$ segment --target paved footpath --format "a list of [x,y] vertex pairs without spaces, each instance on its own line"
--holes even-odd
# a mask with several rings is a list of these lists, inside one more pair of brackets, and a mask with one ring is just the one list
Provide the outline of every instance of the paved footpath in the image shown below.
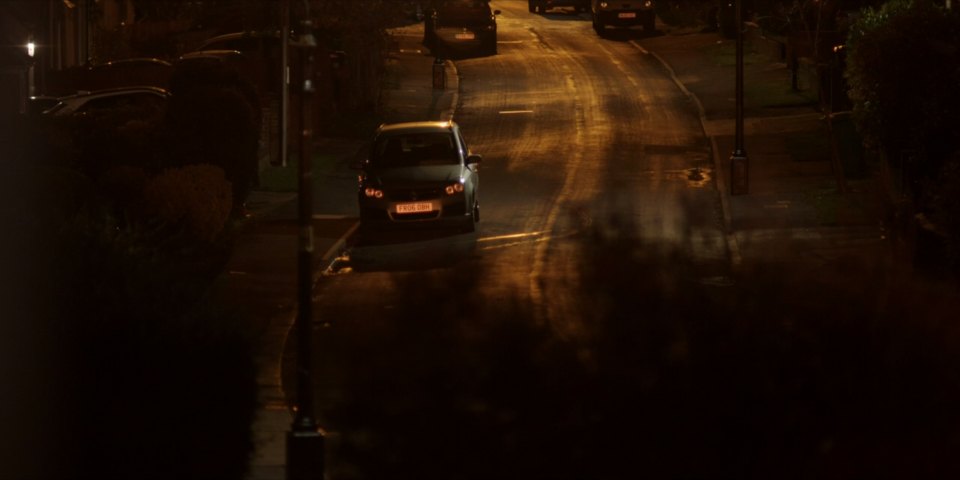
[[754,53],[745,54],[743,111],[743,147],[749,159],[748,194],[731,195],[730,157],[735,148],[735,64],[729,60],[735,42],[722,39],[717,33],[692,33],[648,38],[633,42],[642,50],[656,57],[671,74],[679,87],[690,95],[699,110],[705,134],[710,138],[714,152],[714,174],[720,194],[729,248],[734,267],[766,268],[785,264],[806,268],[833,268],[852,263],[890,262],[890,247],[883,227],[879,185],[876,177],[845,178],[846,191],[841,193],[834,165],[846,161],[834,156],[824,115],[817,109],[815,94],[811,90],[793,91],[790,87],[790,73],[786,65]]

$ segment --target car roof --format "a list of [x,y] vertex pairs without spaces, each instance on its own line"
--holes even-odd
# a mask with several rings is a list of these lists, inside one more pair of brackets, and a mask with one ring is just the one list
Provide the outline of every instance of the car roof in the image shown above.
[[57,115],[66,110],[68,114],[90,99],[99,98],[129,94],[136,94],[149,93],[166,98],[172,95],[166,90],[158,87],[146,86],[138,86],[136,87],[121,87],[105,89],[93,91],[80,91],[75,94],[59,97],[57,103],[49,108],[43,111],[44,114],[50,114]]
[[131,58],[113,60],[100,64],[94,65],[90,68],[106,68],[126,66],[148,66],[171,67],[173,65],[169,62],[158,58],[150,57],[137,57]]
[[419,133],[449,131],[459,127],[456,123],[451,120],[449,121],[426,121],[404,122],[383,124],[378,128],[377,133],[382,134],[413,133]]
[[161,96],[170,96],[169,92],[162,88],[151,86],[135,86],[133,87],[120,87],[104,89],[92,91],[81,91],[67,96],[59,97],[59,101],[64,101],[79,98],[85,98],[116,95],[128,93],[141,93],[145,92],[154,93]]
[[252,38],[268,38],[279,39],[281,35],[279,31],[244,31],[240,32],[235,32],[218,35],[207,39],[202,42],[201,45],[197,50],[204,50],[206,46],[216,43],[233,40]]
[[186,53],[180,56],[178,60],[182,60],[198,58],[213,58],[222,59],[225,57],[243,57],[244,55],[241,51],[230,49],[210,49],[206,50],[200,50]]

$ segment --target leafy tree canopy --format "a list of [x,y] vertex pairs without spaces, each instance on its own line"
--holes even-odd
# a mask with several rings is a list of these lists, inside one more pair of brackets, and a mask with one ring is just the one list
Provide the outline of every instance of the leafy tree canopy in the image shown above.
[[849,94],[854,106],[854,119],[867,144],[880,149],[895,157],[905,150],[917,150],[927,162],[918,173],[935,174],[944,158],[960,147],[960,72],[960,15],[924,1],[908,0],[893,0],[878,8],[866,8],[850,31],[847,43],[848,51],[846,75],[850,89]]

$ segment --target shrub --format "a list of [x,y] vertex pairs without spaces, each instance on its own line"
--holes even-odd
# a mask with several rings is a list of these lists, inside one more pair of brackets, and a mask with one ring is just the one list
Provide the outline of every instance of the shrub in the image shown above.
[[171,82],[172,97],[162,127],[162,165],[167,168],[187,165],[208,164],[221,168],[232,189],[233,209],[240,209],[255,181],[258,171],[258,155],[260,128],[260,109],[254,88],[234,70],[218,62],[186,62],[175,69]]
[[223,230],[230,216],[232,201],[230,182],[226,181],[222,168],[210,165],[189,165],[184,167],[167,169],[146,183],[143,191],[144,211],[147,215],[154,215],[168,225],[181,225],[191,234],[202,240],[210,242],[214,241]]
[[[3,190],[5,242],[24,258],[8,264],[4,247],[3,285],[17,293],[1,302],[5,334],[16,332],[3,349],[4,366],[23,373],[15,376],[4,402],[4,412],[26,420],[7,423],[12,450],[4,443],[1,478],[159,478],[242,478],[252,450],[250,431],[256,400],[256,385],[251,336],[237,325],[237,313],[204,300],[210,279],[198,276],[197,258],[184,254],[185,240],[177,250],[142,230],[120,226],[104,206],[93,182],[74,171],[26,168],[5,170],[0,182],[12,188]],[[194,250],[206,243],[193,238]]]
[[847,43],[848,49],[846,76],[856,124],[868,145],[885,151],[890,158],[897,158],[903,149],[918,149],[924,151],[927,163],[918,173],[933,175],[946,155],[960,147],[960,91],[956,87],[960,78],[960,15],[923,1],[897,0],[886,3],[878,9],[867,9],[851,29]]

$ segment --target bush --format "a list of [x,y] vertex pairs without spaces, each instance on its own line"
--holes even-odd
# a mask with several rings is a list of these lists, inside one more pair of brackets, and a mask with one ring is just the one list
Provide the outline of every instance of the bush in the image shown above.
[[14,286],[15,296],[3,298],[4,333],[17,332],[10,345],[4,343],[4,363],[19,370],[4,401],[4,412],[25,419],[8,423],[8,437],[17,440],[9,449],[5,443],[1,478],[158,478],[242,478],[252,450],[250,428],[256,403],[256,382],[252,354],[252,338],[236,324],[237,313],[204,301],[210,280],[197,264],[211,256],[211,249],[198,240],[179,239],[175,249],[150,232],[121,226],[111,215],[91,180],[73,171],[24,168],[4,170],[5,197],[4,224],[12,228],[4,238],[23,260],[4,264],[4,290]]
[[908,0],[895,0],[877,9],[866,9],[853,27],[847,42],[848,51],[846,75],[855,121],[867,145],[885,151],[889,158],[898,158],[903,150],[914,149],[924,151],[927,163],[918,173],[928,176],[936,174],[945,156],[960,148],[960,91],[956,88],[960,78],[960,15],[925,2]]
[[190,234],[203,241],[212,242],[222,233],[229,218],[232,206],[231,184],[226,180],[222,168],[210,165],[189,165],[184,167],[168,169],[146,182],[143,191],[143,213],[149,218],[155,217],[167,225],[181,225]]
[[236,71],[218,62],[187,62],[177,67],[171,80],[172,97],[163,125],[162,166],[166,168],[202,164],[209,164],[221,168],[232,187],[233,208],[237,210],[241,208],[258,174],[258,147],[260,131],[260,109],[255,91]]
[[[581,258],[580,263],[534,280],[541,296],[510,295],[506,286],[495,300],[477,293],[494,273],[477,271],[483,266],[405,273],[383,291],[385,308],[359,322],[335,321],[323,332],[318,391],[323,393],[325,426],[340,433],[330,470],[342,478],[385,478],[395,474],[422,479],[547,478],[551,479],[702,478],[952,478],[959,474],[960,415],[954,406],[960,399],[960,327],[954,317],[960,306],[953,290],[906,282],[871,265],[849,264],[825,272],[746,265],[743,272],[720,286],[699,281],[704,267],[675,247],[640,240],[621,224],[610,222],[554,247],[574,250],[550,258]],[[336,282],[323,294],[332,297],[340,293]]]

